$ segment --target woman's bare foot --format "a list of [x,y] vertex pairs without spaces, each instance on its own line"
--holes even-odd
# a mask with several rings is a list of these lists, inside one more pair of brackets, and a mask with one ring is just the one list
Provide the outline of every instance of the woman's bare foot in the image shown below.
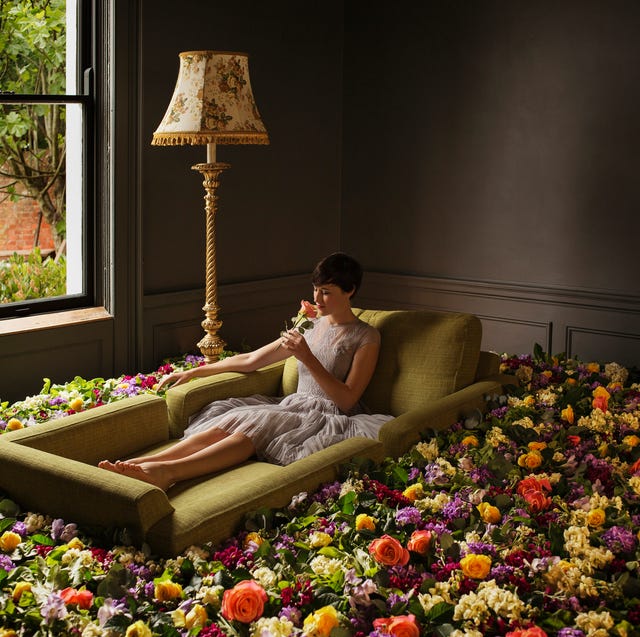
[[139,464],[133,463],[126,461],[120,461],[113,463],[106,461],[101,461],[98,466],[105,469],[143,481],[158,487],[165,491],[174,483],[166,474],[165,468],[159,463],[155,463],[151,462]]

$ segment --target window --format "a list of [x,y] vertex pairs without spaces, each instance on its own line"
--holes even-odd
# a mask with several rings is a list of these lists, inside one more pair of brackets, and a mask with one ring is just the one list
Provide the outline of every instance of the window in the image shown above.
[[94,102],[92,43],[94,38],[92,9],[90,0],[0,0],[0,317],[19,316],[90,305],[93,300],[93,277],[92,246]]

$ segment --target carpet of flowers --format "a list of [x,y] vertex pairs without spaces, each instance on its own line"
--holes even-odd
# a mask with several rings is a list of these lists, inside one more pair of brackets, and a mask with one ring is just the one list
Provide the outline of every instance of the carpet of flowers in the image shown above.
[[[171,559],[154,557],[143,547],[102,545],[72,522],[29,512],[0,494],[0,636],[164,637],[282,637],[483,636],[538,637],[638,637],[640,633],[640,384],[620,365],[586,363],[536,352],[531,356],[503,356],[502,368],[520,381],[500,396],[488,396],[488,409],[442,432],[425,432],[424,439],[405,456],[374,466],[359,463],[345,469],[344,478],[313,493],[300,493],[286,509],[254,512],[236,536],[218,545],[193,547]],[[41,395],[0,409],[0,428],[18,428],[153,388],[160,376],[181,366],[201,364],[197,358],[168,362],[154,374],[88,382],[78,379],[63,387],[47,383]]]

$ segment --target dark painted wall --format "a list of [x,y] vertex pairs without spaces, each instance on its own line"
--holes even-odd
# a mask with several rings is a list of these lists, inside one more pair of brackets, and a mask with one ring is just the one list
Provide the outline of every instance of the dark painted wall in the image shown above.
[[485,0],[474,2],[460,0],[376,2],[353,0],[346,2],[345,39],[342,245],[360,254],[368,268],[382,272],[581,289],[640,294],[637,253],[640,234],[640,181],[638,154],[640,143],[640,2],[579,0],[545,1]]
[[207,159],[205,146],[151,147],[150,140],[168,105],[178,75],[178,52],[203,49],[248,52],[253,93],[271,140],[270,146],[218,146],[218,161],[231,163],[231,168],[222,175],[217,219],[218,279],[220,284],[305,272],[318,259],[336,248],[339,243],[342,85],[342,4],[339,0],[300,2],[294,0],[229,2],[180,0],[180,16],[195,17],[188,24],[176,19],[175,2],[168,0],[144,0],[141,5],[140,71],[141,119],[141,194],[145,295],[200,288],[204,285],[205,236],[203,190],[200,175],[189,167]]

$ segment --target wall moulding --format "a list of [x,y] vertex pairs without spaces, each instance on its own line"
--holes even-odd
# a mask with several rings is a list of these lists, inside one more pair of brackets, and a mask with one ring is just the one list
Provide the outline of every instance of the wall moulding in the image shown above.
[[563,352],[581,359],[612,360],[628,365],[640,364],[640,296],[595,290],[563,290],[559,288],[481,281],[461,280],[378,273],[367,273],[361,295],[362,303],[370,307],[388,308],[397,307],[469,312],[479,316],[483,323],[483,348],[500,352],[519,353],[530,353],[535,343],[545,347],[547,352],[558,353]]

